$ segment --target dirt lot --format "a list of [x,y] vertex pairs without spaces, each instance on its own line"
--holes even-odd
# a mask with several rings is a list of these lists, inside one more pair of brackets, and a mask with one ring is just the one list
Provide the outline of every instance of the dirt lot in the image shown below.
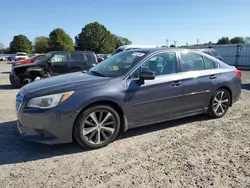
[[21,139],[16,129],[14,103],[17,90],[11,89],[6,71],[10,71],[10,65],[0,62],[0,107],[0,187],[26,187],[82,187],[144,187],[235,187],[246,188],[250,186],[250,72],[243,72],[243,86],[241,100],[230,109],[226,116],[220,119],[213,120],[203,116],[198,116],[130,130],[113,143],[104,148],[90,151],[84,150],[75,143],[70,144],[50,146],[27,142]]

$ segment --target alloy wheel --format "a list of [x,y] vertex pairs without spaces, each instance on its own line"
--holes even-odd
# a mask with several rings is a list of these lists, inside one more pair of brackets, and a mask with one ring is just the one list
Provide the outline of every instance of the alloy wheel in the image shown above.
[[92,112],[86,119],[85,119],[82,132],[84,137],[85,137],[85,140],[92,144],[101,144],[108,141],[111,138],[115,131],[116,127],[116,122],[115,118],[113,114],[106,110],[100,110]]
[[229,106],[229,98],[228,93],[222,90],[223,91],[219,91],[215,96],[213,102],[213,110],[216,114],[220,115],[224,114],[227,110]]

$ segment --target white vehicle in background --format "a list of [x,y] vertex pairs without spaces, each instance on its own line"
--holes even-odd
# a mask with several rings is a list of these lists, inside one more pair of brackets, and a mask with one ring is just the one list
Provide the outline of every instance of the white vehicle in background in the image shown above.
[[17,61],[22,60],[24,60],[29,58],[25,52],[17,52],[15,55]]
[[0,56],[0,61],[7,61],[7,58],[4,56]]
[[114,52],[112,55],[125,51],[134,49],[147,48],[157,48],[157,46],[155,45],[125,45],[118,47]]

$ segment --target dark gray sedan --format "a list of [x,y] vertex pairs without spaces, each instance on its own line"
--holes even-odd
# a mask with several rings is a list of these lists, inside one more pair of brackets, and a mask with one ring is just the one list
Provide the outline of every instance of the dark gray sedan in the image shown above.
[[44,79],[24,86],[17,95],[16,101],[17,121],[19,131],[23,137],[30,140],[49,144],[64,143],[71,142],[74,138],[83,146],[91,148],[99,148],[105,146],[114,140],[119,133],[131,128],[162,122],[169,120],[206,113],[213,118],[219,118],[225,115],[231,105],[239,99],[241,91],[241,72],[234,67],[228,65],[217,59],[203,53],[195,51],[182,49],[176,49],[156,48],[154,49],[141,49],[122,52],[107,59],[93,68],[88,73],[78,72]]

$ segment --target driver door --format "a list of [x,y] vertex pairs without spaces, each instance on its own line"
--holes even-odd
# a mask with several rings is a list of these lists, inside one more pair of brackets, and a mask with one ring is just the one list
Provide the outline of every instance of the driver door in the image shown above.
[[[142,64],[135,72],[131,74],[130,78],[126,80],[126,92],[124,100],[127,100],[126,108],[129,109],[125,112],[130,125],[133,127],[135,127],[153,122],[161,121],[174,115],[180,113],[182,109],[181,105],[182,91],[183,89],[181,81],[182,77],[178,73],[176,53],[174,52],[166,52],[154,56]],[[144,83],[140,82],[138,72],[145,70],[143,69],[148,69],[155,72],[156,76],[154,80],[144,80]]]
[[69,60],[69,54],[67,53],[60,53],[56,54],[49,60],[48,65],[50,72],[53,75],[64,74],[69,72],[68,69],[68,64],[67,64]]

